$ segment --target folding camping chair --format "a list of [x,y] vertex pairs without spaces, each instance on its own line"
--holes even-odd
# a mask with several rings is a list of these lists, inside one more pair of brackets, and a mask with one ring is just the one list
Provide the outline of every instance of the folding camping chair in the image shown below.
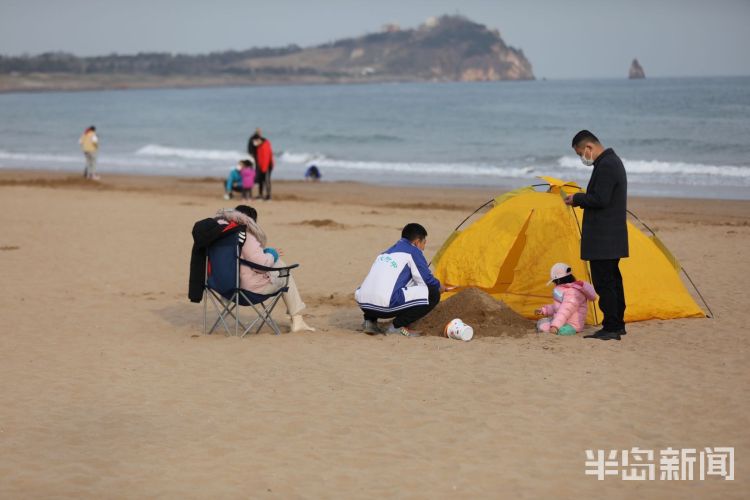
[[[265,323],[279,336],[280,332],[278,325],[270,315],[281,297],[282,293],[287,292],[291,269],[298,268],[298,264],[277,268],[262,266],[240,258],[241,250],[246,236],[243,230],[228,235],[218,240],[207,248],[204,288],[204,334],[211,334],[220,323],[228,335],[233,335],[229,324],[234,320],[234,335],[243,337],[253,330],[257,334]],[[242,265],[264,272],[278,272],[279,276],[285,279],[285,285],[274,293],[266,295],[254,293],[240,288],[240,269]],[[252,322],[246,323],[240,319],[240,306],[251,306],[257,316]],[[210,300],[218,316],[210,329],[207,328],[208,306]]]

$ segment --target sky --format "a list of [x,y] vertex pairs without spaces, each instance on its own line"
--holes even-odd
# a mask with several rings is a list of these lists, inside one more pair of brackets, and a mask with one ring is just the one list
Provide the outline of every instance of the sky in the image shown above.
[[233,49],[240,50],[258,46],[313,45],[378,31],[385,23],[397,23],[403,28],[416,27],[432,15],[460,14],[499,31],[507,44],[522,49],[531,62],[537,79],[616,78],[626,76],[632,59],[638,57],[648,77],[750,75],[750,0],[347,0],[87,0],[0,0],[0,55],[36,54],[49,51],[64,51],[83,56],[116,53],[167,52],[196,54]]

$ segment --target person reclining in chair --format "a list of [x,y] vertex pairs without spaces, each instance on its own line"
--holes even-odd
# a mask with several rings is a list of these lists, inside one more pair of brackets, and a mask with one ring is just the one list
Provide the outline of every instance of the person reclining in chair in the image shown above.
[[[246,238],[241,251],[240,257],[244,260],[266,267],[285,267],[286,265],[280,257],[282,252],[270,247],[266,247],[267,239],[265,232],[257,223],[257,212],[254,208],[244,205],[240,205],[232,209],[221,209],[216,216],[217,221],[221,223],[235,222],[246,227]],[[257,294],[268,295],[276,292],[285,285],[285,278],[280,278],[276,272],[265,272],[243,265],[240,269],[240,288]],[[316,330],[306,324],[301,313],[306,307],[300,296],[295,280],[290,275],[288,285],[288,291],[281,294],[291,320],[291,332]]]

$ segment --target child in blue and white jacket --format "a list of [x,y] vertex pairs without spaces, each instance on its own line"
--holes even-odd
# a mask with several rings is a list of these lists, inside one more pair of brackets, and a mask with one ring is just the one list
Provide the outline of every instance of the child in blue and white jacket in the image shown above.
[[[409,223],[402,229],[402,238],[391,247],[377,257],[363,283],[355,292],[355,299],[364,313],[364,332],[372,335],[380,333],[396,333],[411,337],[420,335],[416,332],[410,329],[409,325],[428,314],[440,302],[440,295],[445,289],[433,275],[423,254],[426,243],[427,232],[424,227],[416,223]],[[377,318],[394,318],[392,323],[385,332],[377,324]]]

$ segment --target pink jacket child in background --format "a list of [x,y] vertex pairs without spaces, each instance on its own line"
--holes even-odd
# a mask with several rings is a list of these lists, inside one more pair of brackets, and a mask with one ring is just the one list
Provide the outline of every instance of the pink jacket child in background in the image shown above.
[[547,285],[554,283],[553,295],[554,303],[539,308],[535,312],[539,315],[546,316],[537,322],[537,331],[565,335],[573,335],[584,328],[588,309],[588,301],[596,301],[597,295],[593,286],[588,282],[576,280],[571,271],[571,267],[564,263],[556,263],[550,270],[550,280]]
[[242,195],[244,200],[252,200],[252,191],[255,181],[256,174],[255,169],[255,163],[251,156],[249,159],[240,161],[243,167],[240,171],[242,186]]

